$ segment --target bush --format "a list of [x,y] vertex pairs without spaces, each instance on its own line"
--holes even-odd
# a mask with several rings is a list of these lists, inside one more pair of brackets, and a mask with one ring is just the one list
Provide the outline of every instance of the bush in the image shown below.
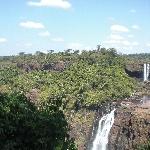
[[138,145],[136,149],[139,150],[150,150],[150,140],[147,144],[139,145]]
[[[69,140],[69,137],[67,133],[68,131],[68,126],[63,113],[55,103],[54,97],[50,98],[51,104],[51,105],[44,104],[39,108],[38,108],[32,103],[28,101],[24,95],[17,93],[13,93],[8,95],[4,94],[0,94],[0,144],[1,150],[17,150],[15,149],[22,150],[65,150],[69,149],[70,150],[74,150],[75,148],[74,144],[72,140]],[[61,100],[59,97],[59,101]],[[55,99],[57,98],[56,96]]]

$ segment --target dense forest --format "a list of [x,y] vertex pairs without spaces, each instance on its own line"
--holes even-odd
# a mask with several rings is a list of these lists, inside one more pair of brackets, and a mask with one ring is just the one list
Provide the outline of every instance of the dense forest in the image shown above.
[[29,149],[50,150],[73,150],[77,149],[77,144],[72,137],[69,136],[71,114],[80,112],[83,109],[89,110],[98,107],[107,101],[114,101],[128,97],[132,94],[135,89],[137,82],[135,79],[131,78],[126,74],[125,69],[126,65],[132,62],[134,63],[141,58],[142,62],[146,61],[150,58],[148,54],[134,55],[121,55],[117,54],[116,50],[112,48],[108,49],[102,48],[101,49],[89,51],[82,51],[80,54],[78,50],[73,50],[69,49],[63,52],[55,53],[52,49],[46,54],[38,51],[34,54],[26,54],[22,52],[15,56],[0,56],[0,146],[2,150],[9,150],[18,149],[25,150]]

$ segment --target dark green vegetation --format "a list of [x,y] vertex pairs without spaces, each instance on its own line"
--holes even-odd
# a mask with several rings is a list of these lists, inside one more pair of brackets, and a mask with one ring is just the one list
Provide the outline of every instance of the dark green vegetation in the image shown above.
[[[77,113],[84,109],[92,109],[99,106],[103,102],[115,100],[130,96],[134,89],[136,82],[125,73],[125,61],[124,56],[121,56],[116,53],[115,49],[107,49],[103,48],[100,50],[88,51],[84,51],[80,54],[76,51],[71,52],[68,50],[64,52],[54,53],[51,51],[47,54],[38,52],[34,55],[21,53],[18,56],[0,57],[0,89],[1,93],[0,102],[0,146],[4,149],[8,150],[12,146],[19,149],[35,149],[48,150],[75,149],[74,144],[67,134],[69,130],[67,120],[70,125],[71,116],[72,112],[76,112],[74,115],[74,122],[78,121],[81,115]],[[84,125],[84,121],[80,118],[80,122]],[[17,95],[9,93],[17,93]],[[24,94],[27,98],[21,95]],[[87,124],[88,120],[86,120]]]
[[24,95],[16,93],[13,93],[8,95],[4,94],[0,94],[0,144],[1,150],[30,150],[64,150],[68,149],[73,150],[75,149],[75,147],[72,140],[69,139],[69,135],[67,134],[68,130],[68,125],[65,119],[65,117],[63,113],[60,109],[61,103],[61,98],[57,96],[57,100],[53,97],[52,97],[48,99],[48,103],[44,103],[38,108],[33,104],[27,100],[27,99]]
[[146,144],[137,146],[137,148],[135,149],[140,150],[150,150],[150,141]]

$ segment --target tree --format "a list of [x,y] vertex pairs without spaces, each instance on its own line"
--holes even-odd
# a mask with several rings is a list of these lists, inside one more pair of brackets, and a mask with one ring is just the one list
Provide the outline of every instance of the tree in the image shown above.
[[20,51],[19,56],[24,56],[25,54],[25,52],[21,52]]
[[42,56],[46,53],[44,53],[40,51],[36,51],[35,54],[36,55]]
[[106,48],[101,48],[100,52],[103,54],[106,54],[107,50]]
[[115,48],[109,48],[108,50],[111,56],[116,56],[117,54],[117,52]]
[[79,54],[79,50],[74,50],[73,53],[74,54],[78,55]]
[[73,49],[67,49],[66,51],[65,49],[65,54],[70,54],[72,50]]
[[48,50],[48,53],[52,54],[53,52],[54,54],[54,50]]
[[38,108],[32,103],[26,99],[24,95],[16,93],[13,93],[8,95],[4,94],[0,94],[0,144],[1,150],[17,150],[15,149],[24,150],[30,149],[35,150],[64,150],[68,149],[71,150],[75,150],[75,147],[72,140],[69,140],[69,137],[67,133],[68,131],[68,126],[63,113],[59,108],[60,105],[61,107],[61,97],[51,97],[49,100],[49,104],[45,103],[43,104]]
[[97,45],[97,51],[100,51],[101,47],[100,49],[101,45],[99,45],[101,44]]

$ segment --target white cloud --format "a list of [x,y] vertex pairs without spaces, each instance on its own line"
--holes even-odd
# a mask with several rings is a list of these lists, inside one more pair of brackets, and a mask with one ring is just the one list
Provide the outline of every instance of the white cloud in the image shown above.
[[103,42],[103,43],[108,44],[120,44],[124,39],[125,38],[120,35],[112,33],[113,34],[109,34],[111,35],[107,38],[109,39]]
[[6,38],[0,38],[0,43],[4,43],[8,41],[7,40]]
[[111,33],[103,43],[105,47],[112,47],[116,48],[121,49],[124,47],[126,47],[128,49],[134,49],[132,48],[139,45],[139,43],[135,41],[131,41],[127,38],[132,38],[135,36],[131,34],[124,35],[126,36],[124,36],[123,37],[122,32],[124,33],[128,32],[127,33],[129,32],[129,29],[127,27],[120,25],[115,25],[111,26]]
[[77,42],[71,42],[73,43],[68,43],[66,47],[68,49],[79,50],[80,52],[80,54],[83,50],[87,50],[88,51],[93,49],[93,47],[89,45],[85,45]]
[[31,47],[32,45],[32,43],[25,43],[26,48],[27,47]]
[[139,43],[135,41],[136,42],[132,42],[132,46],[138,46],[139,44]]
[[102,43],[109,44],[119,44],[121,42],[117,40],[115,40],[109,39],[111,40],[107,40]]
[[131,34],[128,35],[129,38],[133,38],[135,36]]
[[138,30],[141,28],[137,25],[132,25],[132,28]]
[[110,39],[110,40],[105,41],[102,43],[111,45],[115,47],[122,47],[127,46],[125,47],[134,46],[138,46],[139,44],[139,43],[135,41],[133,42],[131,42],[125,39],[121,40],[114,40]]
[[[131,42],[127,40],[119,40],[121,41],[115,40],[110,40],[102,42],[105,44],[113,45],[111,46],[118,47],[122,47],[126,46],[127,47],[131,46],[132,47],[140,45],[139,44],[139,43],[135,41],[133,42]],[[150,45],[149,44],[149,46],[150,46]]]
[[50,33],[47,31],[43,32],[40,32],[38,35],[42,37],[46,37],[50,36]]
[[110,37],[110,39],[117,40],[123,40],[125,38],[121,36],[116,34],[111,34]]
[[119,25],[115,24],[117,25],[112,25],[110,29],[111,29],[112,32],[129,32],[129,29],[127,27],[120,25]]
[[126,46],[130,46],[131,44],[129,41],[125,40],[126,41],[123,41],[120,43]]
[[79,43],[75,43],[77,42],[73,43],[69,43],[67,46],[67,48],[74,49],[83,49],[83,44]]
[[150,43],[147,43],[146,46],[149,47],[150,47]]
[[25,28],[34,29],[41,29],[45,28],[43,24],[39,22],[27,21],[25,22],[21,22],[20,25],[21,26]]
[[37,6],[38,7],[42,6],[51,7],[57,7],[65,9],[67,9],[71,7],[71,3],[68,2],[68,0],[40,0],[39,2],[31,1],[28,2],[28,5],[33,6]]
[[60,37],[56,38],[53,38],[52,41],[55,42],[64,42],[64,39]]
[[132,13],[136,13],[136,10],[135,9],[131,9],[130,12]]

